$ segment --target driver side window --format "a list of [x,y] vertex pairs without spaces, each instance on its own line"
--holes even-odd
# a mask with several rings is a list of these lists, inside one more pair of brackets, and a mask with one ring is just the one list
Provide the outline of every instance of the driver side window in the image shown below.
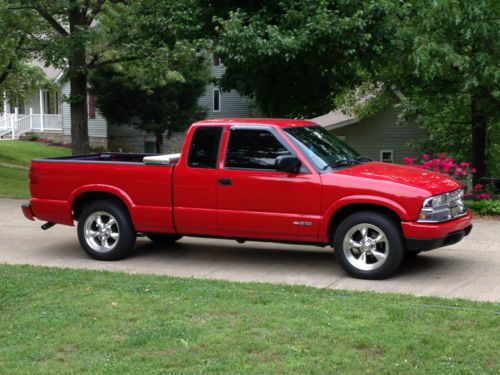
[[275,170],[275,162],[277,157],[291,154],[276,138],[270,131],[261,129],[237,129],[231,129],[226,155],[225,162],[225,168],[244,169],[254,169]]

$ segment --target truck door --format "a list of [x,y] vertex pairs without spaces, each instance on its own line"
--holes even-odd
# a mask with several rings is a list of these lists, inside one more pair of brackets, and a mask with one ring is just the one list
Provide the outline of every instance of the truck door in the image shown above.
[[[196,126],[191,131],[186,140],[190,146],[185,148],[178,164],[174,169],[173,184],[173,195],[174,219],[176,230],[181,233],[186,234],[215,235],[216,225],[217,164],[219,156],[219,149],[223,126]],[[191,139],[188,137],[192,134]]]
[[274,165],[277,157],[283,155],[295,155],[294,151],[277,130],[270,126],[252,126],[234,125],[230,129],[222,168],[218,170],[217,201],[217,231],[221,236],[313,242],[317,241],[320,221],[321,187],[319,175],[303,166],[300,173],[288,173],[275,170]]

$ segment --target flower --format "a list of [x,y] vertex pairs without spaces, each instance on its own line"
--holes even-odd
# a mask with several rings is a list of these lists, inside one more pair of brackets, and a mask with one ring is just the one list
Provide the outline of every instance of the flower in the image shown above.
[[407,157],[409,156],[403,158],[405,165],[410,165],[412,164],[414,159],[411,157]]
[[469,165],[469,163],[465,161],[462,161],[460,164],[461,167],[468,167]]
[[483,189],[484,185],[479,183],[477,185],[476,183],[473,187],[474,192],[475,191],[478,190]]
[[429,159],[429,155],[427,154],[423,154],[423,159],[424,161],[428,161]]
[[472,173],[476,173],[478,171],[474,168],[472,168],[471,171]]

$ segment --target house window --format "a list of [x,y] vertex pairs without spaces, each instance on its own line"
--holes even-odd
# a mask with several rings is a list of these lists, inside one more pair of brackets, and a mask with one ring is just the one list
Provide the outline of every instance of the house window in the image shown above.
[[49,114],[58,114],[59,112],[58,103],[59,99],[57,90],[52,92],[47,90],[42,92],[43,93],[42,113]]
[[218,88],[214,88],[216,89],[213,89],[213,112],[220,112],[221,110],[221,98],[220,91]]
[[215,57],[214,55],[213,60],[213,66],[220,66],[221,64],[221,59],[219,57]]
[[94,119],[96,118],[96,114],[94,102],[94,97],[93,95],[89,95],[88,98],[88,118],[90,119]]
[[13,114],[15,113],[15,108],[19,109],[18,110],[18,114],[25,114],[26,110],[26,108],[24,100],[20,99],[14,99],[10,105],[10,113]]
[[388,163],[393,163],[394,161],[394,155],[393,150],[381,150],[380,153],[380,161]]

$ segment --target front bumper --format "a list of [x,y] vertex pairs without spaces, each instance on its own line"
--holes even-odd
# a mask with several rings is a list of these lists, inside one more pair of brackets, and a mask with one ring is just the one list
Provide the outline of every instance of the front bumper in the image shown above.
[[465,216],[447,222],[427,224],[415,222],[401,222],[404,237],[406,241],[406,247],[408,251],[426,251],[456,243],[469,234],[472,228],[472,213],[469,211]]
[[446,237],[442,238],[432,239],[426,239],[406,238],[406,251],[426,251],[434,249],[445,246],[451,245],[460,241],[461,239],[469,234],[472,228],[472,224],[465,228],[465,229],[449,233]]

